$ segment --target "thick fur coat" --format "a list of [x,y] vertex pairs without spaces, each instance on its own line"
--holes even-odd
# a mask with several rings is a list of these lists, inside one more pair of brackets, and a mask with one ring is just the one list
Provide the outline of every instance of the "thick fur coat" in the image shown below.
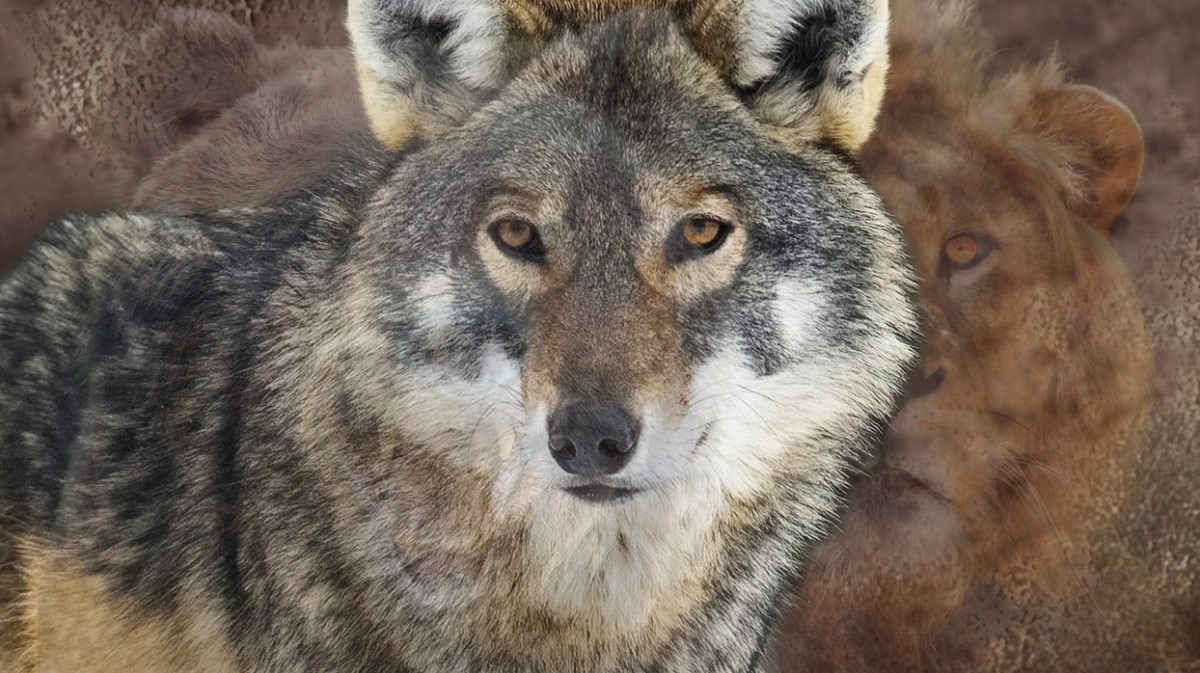
[[[423,64],[444,77],[412,103],[422,125],[399,148],[385,151],[366,139],[298,199],[204,215],[67,217],[52,226],[0,289],[0,442],[9,468],[0,478],[4,527],[3,618],[21,629],[5,655],[19,671],[761,671],[767,665],[766,640],[810,543],[824,532],[852,465],[885,421],[914,352],[910,273],[898,228],[841,154],[855,139],[781,122],[770,102],[835,87],[848,102],[829,118],[874,118],[858,49],[878,50],[878,30],[852,21],[835,49],[797,50],[765,79],[745,84],[698,54],[675,13],[644,8],[495,54],[509,69],[484,82],[436,61]],[[552,433],[565,408],[584,403],[607,405],[634,419],[620,469],[599,475],[570,468]],[[375,47],[412,44],[437,56],[459,16],[410,15],[411,6],[367,6],[368,26],[397,28]],[[834,3],[825,10],[875,17],[874,4]],[[797,27],[774,48],[812,38]],[[405,87],[386,79],[387,97],[405,96]]]

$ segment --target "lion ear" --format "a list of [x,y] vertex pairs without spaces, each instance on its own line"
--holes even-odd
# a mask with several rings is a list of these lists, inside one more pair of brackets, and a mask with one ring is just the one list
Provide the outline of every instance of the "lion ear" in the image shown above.
[[438,131],[451,124],[478,105],[482,95],[500,85],[511,64],[504,48],[506,27],[499,7],[488,0],[349,0],[347,19],[362,100],[374,134],[388,148],[397,149],[419,134]]
[[[783,131],[783,137],[803,141],[823,140],[851,152],[857,151],[870,135],[882,101],[888,64],[887,44],[888,0],[728,0],[733,11],[722,11],[719,5],[691,28],[698,48],[703,52],[706,46],[733,43],[723,66],[727,76],[760,119]],[[721,54],[707,54],[720,62]]]
[[1140,126],[1127,107],[1114,98],[1092,87],[1084,85],[1072,85],[1036,94],[1033,101],[1033,109],[1039,133],[1063,150],[1071,176],[1069,202],[1073,211],[1102,233],[1108,234],[1115,220],[1132,198],[1140,182],[1144,159],[1144,143]]

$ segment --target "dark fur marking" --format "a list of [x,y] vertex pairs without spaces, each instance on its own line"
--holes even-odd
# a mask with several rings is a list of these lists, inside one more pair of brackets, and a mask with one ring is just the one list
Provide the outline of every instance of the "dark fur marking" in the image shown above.
[[812,93],[832,76],[838,87],[845,88],[861,80],[861,75],[849,72],[829,73],[824,72],[835,55],[852,51],[852,43],[860,39],[866,29],[865,22],[856,16],[851,16],[849,8],[828,4],[806,20],[798,23],[786,34],[772,58],[777,65],[775,72],[766,78],[747,86],[735,87],[734,91],[742,102],[749,104],[766,89],[795,84],[803,94]]
[[406,38],[419,40],[440,46],[457,26],[457,22],[447,17],[437,17],[425,18],[409,15],[392,14],[386,16],[387,26],[383,32],[391,41]]
[[218,434],[215,470],[215,489],[217,525],[216,545],[220,568],[218,585],[227,610],[232,615],[233,633],[240,627],[249,625],[250,621],[238,608],[249,603],[240,563],[241,541],[240,531],[242,499],[241,475],[237,463],[242,425],[244,375],[240,374],[250,366],[251,358],[247,349],[241,349],[235,359],[235,366],[227,389],[228,401],[224,409],[221,427]]

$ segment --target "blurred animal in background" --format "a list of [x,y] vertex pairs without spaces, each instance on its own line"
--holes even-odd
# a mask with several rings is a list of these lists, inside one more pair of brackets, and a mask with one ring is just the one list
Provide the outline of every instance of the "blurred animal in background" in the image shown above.
[[[0,613],[19,641],[5,653],[29,670],[143,671],[763,671],[772,625],[811,545],[828,527],[852,469],[889,417],[915,355],[914,282],[898,226],[845,157],[863,142],[881,96],[886,5],[868,0],[813,3],[729,2],[700,15],[665,7],[636,8],[572,30],[530,37],[494,3],[380,0],[351,7],[350,24],[371,138],[360,138],[301,192],[260,205],[189,214],[67,216],[52,225],[0,287],[0,521]],[[710,34],[732,41],[732,50],[696,48]],[[267,141],[304,125],[262,125]],[[225,110],[195,127],[219,129]]]
[[[297,1],[274,7],[297,22],[312,19],[313,28],[284,33],[275,13],[258,9],[242,17],[238,3],[217,1],[122,7],[103,5],[75,7],[73,12],[53,4],[29,15],[30,31],[47,43],[33,49],[38,56],[36,108],[76,130],[78,137],[101,153],[117,177],[117,206],[139,209],[159,205],[131,191],[140,180],[172,174],[171,168],[151,170],[154,161],[171,154],[170,161],[186,163],[198,150],[189,144],[200,128],[213,124],[237,125],[242,142],[209,155],[205,162],[174,171],[175,176],[190,172],[189,179],[174,184],[182,201],[201,207],[216,206],[207,195],[220,188],[249,200],[287,182],[290,177],[308,168],[302,161],[280,166],[276,175],[248,184],[236,169],[249,156],[289,155],[296,147],[346,144],[342,133],[360,113],[352,83],[327,75],[346,67],[345,37],[336,22],[341,12],[321,12],[325,3]],[[255,96],[274,99],[269,119],[239,117],[237,110]],[[271,147],[264,140],[289,138],[289,146]],[[275,26],[255,30],[255,23]],[[304,109],[303,119],[294,111]]]
[[861,153],[863,171],[905,227],[919,275],[925,324],[922,363],[873,467],[855,488],[837,533],[821,545],[779,642],[776,671],[1176,671],[1200,667],[1194,621],[1153,586],[1152,571],[1116,531],[1138,487],[1138,469],[1147,453],[1154,369],[1141,311],[1127,272],[1107,240],[1110,228],[1139,185],[1144,147],[1138,124],[1122,104],[1092,87],[1069,84],[1054,58],[1001,76],[985,74],[978,31],[964,2],[900,2],[893,11],[892,74],[876,134]]
[[[101,78],[97,99],[106,102],[100,129],[115,151],[109,156],[123,163],[134,187],[126,207],[137,211],[182,212],[263,203],[304,185],[306,177],[328,173],[344,148],[358,146],[352,136],[365,126],[355,83],[340,75],[353,66],[349,52],[343,47],[311,47],[292,44],[270,47],[255,40],[250,31],[227,16],[208,10],[177,9],[163,12],[121,58],[133,65],[114,72],[128,73],[135,68],[147,82],[171,74],[161,85],[138,90],[148,100],[132,102],[121,96],[126,77]],[[223,137],[238,140],[212,148],[208,143]],[[247,166],[269,166],[271,170],[248,173]]]
[[[67,0],[17,0],[0,4],[0,188],[7,197],[0,202],[0,273],[4,272],[41,228],[58,213],[161,205],[145,198],[133,199],[133,188],[149,173],[152,162],[179,147],[241,99],[257,95],[280,100],[274,119],[236,122],[246,126],[243,143],[213,155],[177,185],[181,202],[187,186],[205,186],[190,199],[201,204],[220,185],[252,198],[271,186],[285,185],[298,168],[283,164],[275,174],[257,183],[239,180],[237,154],[264,150],[264,156],[293,151],[297,146],[324,143],[360,111],[352,83],[342,78],[326,81],[334,89],[322,89],[320,82],[338,61],[347,61],[344,0],[281,0],[275,3],[240,0],[164,0],[158,2]],[[305,106],[308,121],[286,148],[253,144],[270,125],[299,123],[284,111]],[[338,111],[323,117],[320,111]]]

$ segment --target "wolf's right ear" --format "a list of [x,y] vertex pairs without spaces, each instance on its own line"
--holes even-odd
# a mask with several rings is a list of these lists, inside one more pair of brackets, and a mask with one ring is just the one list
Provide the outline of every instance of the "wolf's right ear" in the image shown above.
[[869,137],[882,102],[888,64],[887,31],[889,13],[887,0],[700,0],[684,19],[697,49],[720,68],[760,118],[776,129],[784,141],[800,142],[825,141],[854,153]]
[[478,102],[479,95],[499,85],[511,66],[504,48],[506,28],[499,6],[490,0],[349,0],[347,23],[355,58],[360,94],[375,136],[387,147],[396,150],[417,134],[434,130],[467,114]]

